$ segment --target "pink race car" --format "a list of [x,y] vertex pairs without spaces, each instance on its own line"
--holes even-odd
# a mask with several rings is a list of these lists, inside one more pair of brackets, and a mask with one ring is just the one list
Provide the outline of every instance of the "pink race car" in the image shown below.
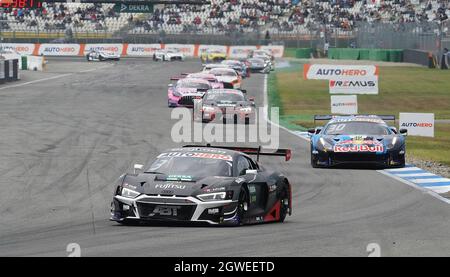
[[[196,78],[182,78],[177,81],[176,84],[169,84],[168,89],[168,107],[187,107],[192,108],[194,105],[194,99],[201,99],[206,91],[212,88],[211,83],[207,80]],[[172,80],[176,80],[174,77]]]

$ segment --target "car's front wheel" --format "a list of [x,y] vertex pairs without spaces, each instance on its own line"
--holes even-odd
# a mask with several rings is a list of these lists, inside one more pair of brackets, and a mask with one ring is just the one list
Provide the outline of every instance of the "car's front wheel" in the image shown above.
[[238,202],[237,212],[236,217],[236,225],[239,226],[243,224],[243,220],[247,211],[249,206],[248,199],[249,199],[247,190],[243,187],[242,187],[240,191]]

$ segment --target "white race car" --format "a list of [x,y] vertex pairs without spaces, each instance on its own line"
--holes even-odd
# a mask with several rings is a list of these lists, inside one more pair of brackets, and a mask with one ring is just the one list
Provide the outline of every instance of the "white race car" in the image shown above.
[[90,50],[86,55],[87,62],[88,61],[105,61],[110,60],[119,61],[120,59],[120,55],[115,53],[111,52],[96,50]]
[[183,53],[173,50],[169,50],[164,49],[156,51],[155,52],[153,55],[153,60],[156,61],[184,61],[185,59],[185,57]]

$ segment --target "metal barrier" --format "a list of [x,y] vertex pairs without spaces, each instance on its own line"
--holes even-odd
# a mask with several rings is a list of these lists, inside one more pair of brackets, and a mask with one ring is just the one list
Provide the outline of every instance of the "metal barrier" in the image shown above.
[[0,60],[0,84],[11,81],[15,81],[19,80],[19,60],[17,59],[14,59],[10,60]]

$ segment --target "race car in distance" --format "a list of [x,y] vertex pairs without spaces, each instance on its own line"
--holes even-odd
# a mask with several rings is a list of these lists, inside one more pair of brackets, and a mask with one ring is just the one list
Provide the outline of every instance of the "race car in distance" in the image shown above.
[[276,60],[275,59],[274,56],[271,51],[267,50],[254,50],[250,52],[248,56],[250,58],[268,58],[272,61]]
[[249,66],[251,72],[265,73],[269,73],[272,69],[272,67],[270,61],[262,59],[263,58],[251,58],[246,61],[248,61],[250,65]]
[[166,49],[162,49],[154,52],[153,56],[153,60],[156,61],[184,61],[185,59],[185,55],[182,53],[174,50]]
[[245,63],[238,60],[224,60],[220,63],[226,65],[231,68],[235,70],[238,74],[244,78],[246,78],[250,76],[250,70],[246,64]]
[[212,74],[216,77],[218,81],[223,83],[225,89],[226,88],[232,88],[237,89],[241,88],[242,78],[234,69],[230,68],[224,68],[214,68],[206,72]]
[[210,122],[219,120],[225,123],[229,122],[238,123],[243,123],[248,124],[254,121],[255,117],[255,105],[253,97],[247,98],[243,91],[234,89],[213,89],[207,91],[200,101],[196,101],[194,109],[194,121]]
[[218,80],[216,76],[207,72],[196,72],[198,73],[194,73],[184,74],[186,79],[187,78],[197,78],[206,80],[210,83],[211,87],[211,88],[216,89],[223,88],[224,84],[219,81]]
[[112,52],[97,50],[90,50],[86,55],[87,62],[88,61],[109,61],[107,60],[119,61],[120,59],[120,54],[115,54],[117,53]]
[[227,57],[227,56],[226,52],[223,52],[219,50],[208,50],[206,51],[201,53],[201,59],[202,63],[208,63],[221,62],[221,61],[226,59]]
[[199,99],[203,96],[206,91],[212,88],[209,81],[203,79],[195,78],[184,78],[178,80],[175,85],[173,84],[169,84],[168,89],[168,107],[179,107],[181,106],[186,107],[194,107],[194,99]]
[[400,129],[399,131],[394,127],[389,127],[384,120],[395,120],[395,116],[360,115],[338,116],[325,115],[323,116],[315,116],[313,120],[330,120],[325,126],[307,130],[311,138],[311,163],[312,167],[329,167],[344,164],[371,164],[383,167],[404,167],[405,163],[405,137],[407,134],[407,129]]
[[[170,149],[157,156],[156,160],[149,162],[146,166],[134,164],[134,173],[125,173],[117,180],[111,205],[111,220],[125,225],[140,222],[160,221],[205,223],[214,225],[237,226],[241,225],[268,222],[283,222],[287,216],[292,214],[292,188],[287,178],[281,173],[265,169],[259,165],[259,156],[283,156],[287,162],[291,156],[291,151],[287,149],[279,149],[275,151],[264,150],[260,148],[202,146],[187,146],[181,148]],[[251,159],[249,155],[257,155],[257,160]]]

